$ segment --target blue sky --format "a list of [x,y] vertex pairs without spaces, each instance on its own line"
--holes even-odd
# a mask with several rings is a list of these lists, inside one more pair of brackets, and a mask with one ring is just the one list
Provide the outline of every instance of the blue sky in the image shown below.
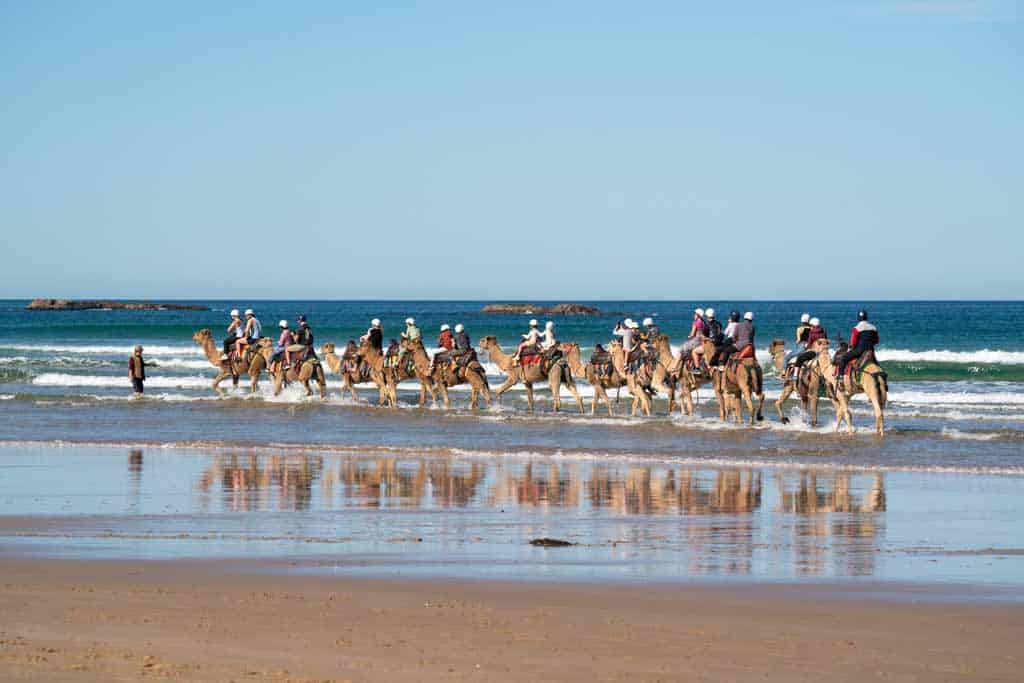
[[701,3],[431,3],[202,3],[70,2],[0,3],[0,218],[8,254],[0,274],[0,296],[332,298],[1020,298],[1024,297],[1024,2],[934,0],[913,2]]

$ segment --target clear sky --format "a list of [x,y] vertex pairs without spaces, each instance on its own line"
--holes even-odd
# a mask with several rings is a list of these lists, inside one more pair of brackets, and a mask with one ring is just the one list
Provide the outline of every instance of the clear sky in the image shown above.
[[271,2],[0,2],[0,221],[6,253],[0,273],[0,296],[556,299],[637,298],[1023,298],[1024,245],[1024,2],[994,0],[818,2],[293,3]]

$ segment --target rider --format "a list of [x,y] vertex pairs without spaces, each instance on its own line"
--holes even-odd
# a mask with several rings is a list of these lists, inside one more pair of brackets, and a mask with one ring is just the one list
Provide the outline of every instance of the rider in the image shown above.
[[[405,321],[406,327],[405,331],[399,335],[403,341],[422,344],[421,330],[416,326],[414,318],[408,317]],[[400,365],[404,364],[407,360],[412,350],[403,347],[400,360]]]
[[440,326],[440,333],[437,343],[441,350],[433,356],[431,361],[430,372],[433,372],[435,365],[439,362],[448,362],[451,356],[451,352],[455,345],[455,342],[449,325],[447,323]]
[[653,342],[660,334],[660,328],[656,325],[651,317],[646,317],[643,322],[643,326],[645,327],[644,336],[645,341],[649,343]]
[[540,346],[543,353],[547,356],[549,360],[553,360],[561,356],[561,352],[558,346],[558,342],[555,331],[555,324],[551,321],[546,321],[544,332],[541,335],[541,341]]
[[721,323],[715,318],[715,309],[708,307],[705,312],[705,329],[704,333],[705,337],[712,341],[713,344],[717,346],[722,343],[724,335]]
[[792,359],[791,363],[794,369],[794,376],[799,372],[799,368],[805,363],[813,358],[817,354],[813,349],[814,343],[821,339],[828,339],[827,332],[821,325],[819,319],[816,317],[809,320],[808,331],[804,339],[804,350],[799,353]]
[[734,343],[736,327],[740,321],[740,315],[738,311],[734,310],[730,313],[728,324],[723,332],[721,341],[715,345],[715,352],[712,357],[711,362],[713,366],[720,367],[724,366],[731,355],[739,350]]
[[539,322],[535,319],[529,320],[529,328],[527,333],[522,335],[523,340],[519,345],[513,359],[513,365],[518,366],[523,351],[531,347],[537,346],[540,336],[538,328]]
[[390,368],[398,367],[399,363],[399,358],[401,351],[398,340],[392,337],[384,356],[385,359],[384,366]]
[[703,340],[707,331],[707,325],[704,319],[705,311],[701,308],[695,308],[692,325],[687,339],[683,344],[680,350],[680,366],[689,353],[692,364],[692,371],[699,374],[701,372],[700,363],[703,352]]
[[257,343],[258,339],[262,336],[262,329],[260,321],[255,316],[252,308],[244,310],[245,320],[242,337],[237,340],[236,348],[239,357],[244,358],[249,346]]
[[457,363],[472,352],[471,338],[461,323],[457,323],[455,327],[452,337],[454,344],[454,348],[451,353],[452,360]]
[[849,350],[838,357],[836,361],[836,376],[842,378],[846,365],[851,361],[862,356],[865,352],[874,350],[880,339],[877,327],[868,321],[868,312],[862,309],[858,314],[858,322],[852,329]]
[[369,340],[370,346],[376,349],[379,354],[383,351],[383,332],[381,323],[379,319],[375,318],[371,321],[371,326],[360,340]]
[[810,322],[811,316],[807,313],[803,313],[800,319],[800,323],[796,329],[795,337],[798,347],[806,349],[807,347],[807,336],[811,327]]
[[[281,330],[278,340],[275,353],[271,356],[270,366],[287,356],[287,349],[293,342],[293,338],[287,320],[283,319],[279,321],[279,327]],[[287,363],[284,368],[287,369]]]
[[743,321],[737,323],[732,334],[733,340],[733,345],[740,354],[750,347],[752,351],[755,341],[754,314],[748,310],[743,317]]
[[298,315],[297,322],[300,328],[293,334],[294,344],[302,344],[305,348],[298,360],[315,359],[316,355],[314,345],[314,336],[312,331],[307,322],[306,315]]
[[232,309],[230,312],[231,321],[227,329],[227,333],[223,345],[223,354],[222,359],[227,360],[233,348],[240,339],[244,338],[245,333],[244,328],[245,326],[241,319],[238,309]]

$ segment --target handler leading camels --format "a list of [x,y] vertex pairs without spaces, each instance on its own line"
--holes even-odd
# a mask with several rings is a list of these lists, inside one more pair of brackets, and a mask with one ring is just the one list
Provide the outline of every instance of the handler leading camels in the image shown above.
[[[247,374],[251,377],[250,391],[256,394],[261,373],[267,366],[267,359],[260,349],[252,349],[248,363],[233,354],[226,360],[222,360],[221,351],[217,346],[212,333],[209,329],[205,328],[195,332],[192,336],[193,341],[200,346],[211,364],[219,371],[212,384],[214,391],[220,394],[219,384],[228,377],[232,377],[233,386],[237,387],[240,375]],[[259,345],[263,346],[271,344],[269,339],[261,338]]]
[[533,383],[547,382],[551,390],[554,412],[558,411],[561,405],[560,388],[563,381],[575,400],[580,414],[584,412],[582,400],[567,364],[563,358],[553,363],[546,373],[542,371],[542,363],[531,363],[527,365],[514,365],[512,356],[503,352],[495,336],[487,336],[480,341],[481,349],[486,351],[507,377],[505,383],[496,390],[496,397],[499,404],[503,394],[513,386],[521,382],[525,386],[530,412],[534,410]]

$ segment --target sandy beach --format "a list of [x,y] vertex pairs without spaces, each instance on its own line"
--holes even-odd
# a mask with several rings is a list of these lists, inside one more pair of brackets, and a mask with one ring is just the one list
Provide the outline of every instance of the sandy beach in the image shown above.
[[851,590],[836,586],[695,587],[682,585],[641,587],[479,582],[391,581],[253,573],[253,563],[211,562],[80,561],[7,559],[0,570],[0,610],[4,615],[0,638],[0,679],[101,680],[164,677],[191,680],[756,680],[1019,680],[1022,662],[1019,645],[1024,636],[1024,607],[945,600],[940,589],[929,595],[894,586],[885,590]]

